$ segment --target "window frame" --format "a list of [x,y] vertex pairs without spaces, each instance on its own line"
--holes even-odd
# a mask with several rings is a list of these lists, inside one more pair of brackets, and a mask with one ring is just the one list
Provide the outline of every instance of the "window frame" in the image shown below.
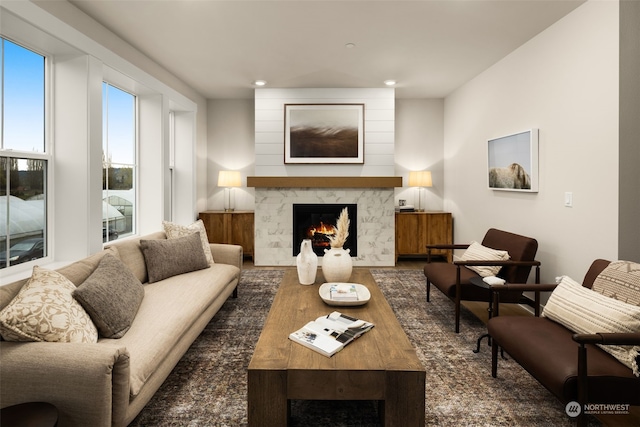
[[[32,269],[34,265],[50,263],[54,258],[54,254],[51,234],[54,210],[53,195],[55,186],[54,177],[55,165],[53,153],[52,129],[51,129],[53,109],[52,79],[53,71],[53,64],[52,55],[24,41],[18,41],[6,34],[0,32],[0,39],[3,39],[43,57],[43,87],[44,95],[43,152],[18,150],[14,149],[5,149],[0,138],[0,156],[9,159],[45,160],[45,179],[43,191],[45,200],[44,222],[43,227],[44,253],[43,257],[12,266],[10,265],[2,269],[3,273],[8,275]],[[0,63],[0,85],[4,85],[4,57]],[[4,115],[0,115],[0,136],[4,138]],[[8,229],[5,247],[0,249],[8,252],[10,245],[10,235]],[[0,102],[4,102],[4,88],[2,88]]]

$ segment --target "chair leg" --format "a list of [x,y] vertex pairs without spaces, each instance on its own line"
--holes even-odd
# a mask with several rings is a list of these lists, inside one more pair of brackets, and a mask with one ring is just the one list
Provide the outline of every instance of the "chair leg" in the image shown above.
[[494,340],[492,340],[492,358],[491,373],[493,378],[496,378],[497,376],[498,353],[498,347],[499,347],[497,343],[494,338]]
[[430,302],[430,289],[431,285],[429,280],[430,279],[426,278],[426,301],[429,302]]

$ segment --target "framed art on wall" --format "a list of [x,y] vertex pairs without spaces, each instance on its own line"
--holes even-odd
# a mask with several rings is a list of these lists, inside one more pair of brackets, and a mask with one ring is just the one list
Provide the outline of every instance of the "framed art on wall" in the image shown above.
[[538,192],[538,129],[531,129],[526,131],[493,139],[488,140],[488,184],[490,189],[507,191]]
[[353,164],[364,164],[364,104],[285,104],[285,115],[284,119],[285,129],[285,163],[314,164],[338,163]]

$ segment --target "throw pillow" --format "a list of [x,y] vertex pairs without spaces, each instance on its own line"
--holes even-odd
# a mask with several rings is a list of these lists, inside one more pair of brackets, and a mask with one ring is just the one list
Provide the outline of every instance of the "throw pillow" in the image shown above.
[[591,289],[606,296],[634,305],[640,306],[640,264],[634,262],[618,260],[610,263],[596,278]]
[[[502,261],[509,260],[510,257],[507,251],[492,249],[473,241],[460,258],[463,261]],[[474,271],[483,277],[496,276],[502,267],[500,266],[468,266],[468,268]]]
[[129,329],[138,310],[144,296],[144,289],[142,284],[124,264],[115,256],[107,253],[102,259],[96,269],[78,288],[73,291],[73,296],[88,313],[96,326],[101,336],[108,338],[121,338]]
[[180,274],[207,268],[209,267],[200,239],[199,233],[194,233],[186,236],[172,239],[140,240],[140,244],[142,248],[149,277],[149,283],[155,282]]
[[[541,315],[561,324],[573,332],[589,334],[600,333],[631,333],[640,332],[640,307],[625,303],[598,293],[581,285],[565,275],[550,296]],[[636,363],[635,370],[633,363],[638,350],[634,351],[633,346],[598,345],[603,349],[615,357],[621,362],[633,370],[636,376],[640,376]]]
[[74,284],[61,274],[57,272],[34,266],[32,275],[15,297],[0,313],[0,333],[5,340],[10,341],[82,342],[87,343],[96,343],[98,338],[98,332],[90,317],[79,303],[73,299],[72,293],[76,288]]
[[198,220],[191,225],[185,226],[176,224],[171,222],[163,221],[163,226],[168,239],[172,239],[185,236],[198,231],[207,261],[210,265],[214,263],[213,257],[211,252],[205,227],[202,220]]

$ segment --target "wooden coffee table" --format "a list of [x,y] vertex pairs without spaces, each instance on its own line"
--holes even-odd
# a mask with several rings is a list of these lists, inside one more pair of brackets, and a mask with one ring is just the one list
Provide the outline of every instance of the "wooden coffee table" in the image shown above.
[[[363,284],[370,290],[371,298],[366,305],[354,307],[333,307],[325,304],[317,293],[324,280],[319,270],[315,285],[305,286],[298,284],[296,269],[287,269],[267,318],[248,369],[248,426],[279,427],[288,425],[290,400],[376,400],[380,402],[382,422],[386,426],[424,426],[425,404],[425,370],[392,310],[367,269],[355,268],[350,281]],[[328,358],[288,339],[288,335],[308,322],[335,310],[375,323],[375,327],[332,357]]]

